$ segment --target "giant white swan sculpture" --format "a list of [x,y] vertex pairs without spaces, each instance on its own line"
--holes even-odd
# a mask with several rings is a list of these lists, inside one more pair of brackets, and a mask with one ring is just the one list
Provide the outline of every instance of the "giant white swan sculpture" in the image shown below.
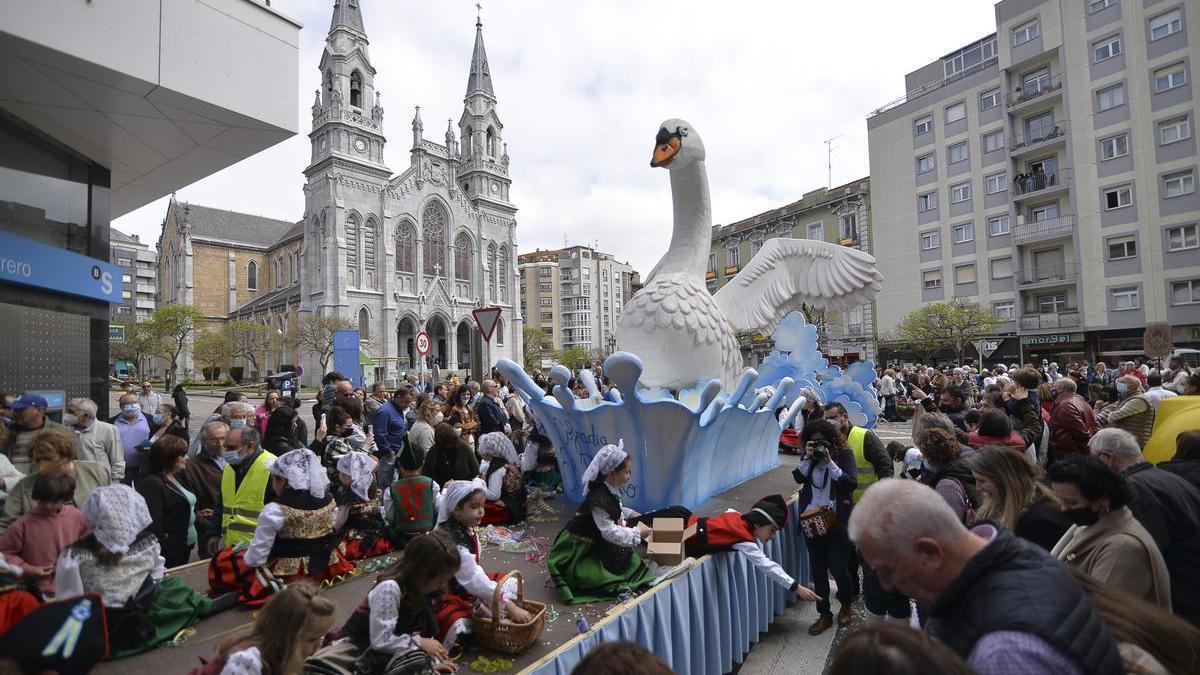
[[881,288],[882,277],[875,268],[875,258],[862,251],[817,240],[769,238],[738,275],[713,295],[704,286],[711,239],[711,215],[704,146],[697,131],[684,120],[671,119],[661,123],[650,166],[667,168],[671,178],[674,224],[669,249],[647,277],[643,289],[632,297],[621,313],[616,333],[619,349],[638,355],[645,366],[640,381],[643,386],[677,390],[719,379],[731,391],[742,374],[742,362],[736,332],[750,330],[768,333],[790,312],[807,306],[841,311],[870,301]]

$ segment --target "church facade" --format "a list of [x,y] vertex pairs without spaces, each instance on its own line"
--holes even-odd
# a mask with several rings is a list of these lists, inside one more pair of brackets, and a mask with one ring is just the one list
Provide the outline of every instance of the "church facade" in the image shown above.
[[[438,365],[442,370],[482,376],[499,357],[520,361],[522,325],[515,260],[516,208],[510,197],[509,161],[480,24],[477,20],[466,94],[458,121],[450,120],[440,143],[426,138],[419,106],[412,120],[408,167],[396,175],[384,162],[384,115],[359,0],[335,0],[331,25],[319,66],[322,81],[312,106],[311,159],[305,171],[305,209],[296,272],[280,292],[230,308],[227,319],[244,318],[284,327],[298,325],[311,316],[335,316],[352,321],[359,329],[366,381],[397,382],[401,374]],[[502,316],[490,343],[484,345],[471,313],[481,307],[500,307]],[[320,378],[318,358],[299,350],[285,356],[304,365],[306,384]],[[416,338],[421,331],[430,336],[430,354],[423,358],[417,353]],[[231,241],[241,237],[235,222],[226,234]],[[265,260],[275,258],[268,247]]]

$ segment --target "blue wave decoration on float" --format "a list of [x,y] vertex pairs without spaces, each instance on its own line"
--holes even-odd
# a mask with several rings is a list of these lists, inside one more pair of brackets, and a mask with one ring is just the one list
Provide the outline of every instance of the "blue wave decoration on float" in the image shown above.
[[[880,411],[872,384],[873,363],[853,364],[844,373],[820,356],[814,327],[806,323],[798,311],[787,316],[774,334],[777,347],[758,370],[746,369],[734,390],[725,392],[718,380],[678,393],[678,399],[665,389],[648,390],[637,385],[644,367],[639,357],[627,352],[616,352],[604,361],[604,372],[615,388],[602,396],[590,371],[581,370],[578,377],[590,397],[579,399],[568,388],[572,373],[561,364],[550,371],[553,388],[548,396],[518,364],[503,358],[496,367],[520,394],[556,448],[566,498],[582,502],[587,488],[580,482],[584,471],[600,447],[621,440],[633,461],[633,475],[622,496],[625,505],[642,512],[678,505],[694,509],[712,496],[778,466],[778,440],[783,425],[790,424],[806,400],[802,389],[808,386],[821,402],[842,401],[856,425],[872,427]],[[773,412],[783,406],[789,411],[780,421]]]

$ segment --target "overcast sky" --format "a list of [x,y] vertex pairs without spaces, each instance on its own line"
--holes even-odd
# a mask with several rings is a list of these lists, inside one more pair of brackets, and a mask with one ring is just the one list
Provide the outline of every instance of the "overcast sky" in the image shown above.
[[[868,175],[866,114],[903,93],[903,75],[994,30],[994,4],[987,0],[860,0],[810,1],[492,0],[483,3],[484,37],[511,163],[519,251],[593,242],[646,274],[665,250],[670,235],[671,207],[667,172],[648,166],[658,122],[671,117],[686,118],[703,137],[712,192],[714,223],[729,223],[790,202],[827,183],[825,140],[834,136],[832,179],[834,186]],[[360,0],[385,113],[386,161],[395,174],[408,168],[413,105],[421,105],[426,139],[443,142],[446,120],[461,115],[474,34],[475,6],[468,0]],[[303,216],[303,170],[310,157],[310,106],[320,78],[317,67],[330,21],[333,0],[275,0],[271,5],[301,22],[299,135],[177,192],[185,201],[290,220]],[[112,226],[152,243],[158,238],[168,198],[164,198],[114,221]]]

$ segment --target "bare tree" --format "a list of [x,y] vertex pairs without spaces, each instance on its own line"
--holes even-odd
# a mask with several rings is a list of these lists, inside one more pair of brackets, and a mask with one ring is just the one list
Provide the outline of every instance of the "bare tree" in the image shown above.
[[352,330],[357,329],[358,325],[356,321],[347,318],[328,316],[308,316],[300,321],[295,341],[296,345],[302,353],[316,355],[320,364],[322,374],[327,370],[328,363],[333,353],[334,332],[340,330]]
[[228,323],[228,333],[231,349],[231,358],[245,358],[252,366],[255,373],[262,373],[258,360],[259,356],[268,352],[274,347],[268,326],[244,320],[235,320]]

